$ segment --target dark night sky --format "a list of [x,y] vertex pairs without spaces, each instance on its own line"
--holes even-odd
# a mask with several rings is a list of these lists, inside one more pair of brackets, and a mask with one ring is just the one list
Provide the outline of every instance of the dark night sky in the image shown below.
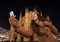
[[31,1],[27,0],[22,0],[18,1],[14,0],[16,1],[12,0],[14,1],[10,0],[9,1],[5,0],[6,1],[3,0],[1,1],[0,2],[0,26],[5,27],[3,28],[9,29],[10,26],[8,21],[9,15],[9,13],[12,9],[14,11],[17,16],[17,18],[18,18],[20,11],[20,10],[24,11],[24,8],[27,7],[30,9],[34,9],[32,8],[35,7],[38,9],[39,12],[40,8],[43,12],[43,16],[44,15],[48,14],[50,17],[53,23],[57,28],[60,32],[60,8],[59,1],[54,1],[56,2],[52,1],[47,1],[49,0],[42,1],[44,0],[41,1],[37,0],[39,1],[35,0],[37,1],[33,0],[32,1],[30,0]]

